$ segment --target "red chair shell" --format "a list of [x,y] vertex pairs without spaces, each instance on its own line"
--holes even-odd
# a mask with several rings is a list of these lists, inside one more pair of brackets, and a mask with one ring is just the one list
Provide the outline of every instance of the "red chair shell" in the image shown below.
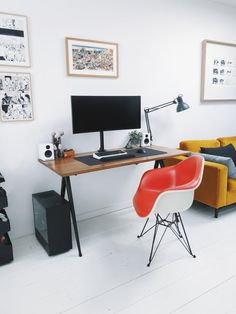
[[[135,195],[133,199],[133,204],[135,209],[137,213],[140,217],[148,217],[155,209],[158,213],[158,200],[165,194],[170,194],[173,200],[173,204],[171,210],[173,212],[175,212],[174,193],[169,193],[176,191],[176,192],[193,191],[198,187],[201,182],[203,172],[204,160],[202,156],[192,156],[173,166],[161,168],[150,170],[144,173],[141,179],[139,186]],[[183,210],[187,209],[186,204],[189,206],[189,200],[187,204],[183,198]],[[182,193],[184,198],[189,193]],[[180,196],[178,192],[178,201]]]

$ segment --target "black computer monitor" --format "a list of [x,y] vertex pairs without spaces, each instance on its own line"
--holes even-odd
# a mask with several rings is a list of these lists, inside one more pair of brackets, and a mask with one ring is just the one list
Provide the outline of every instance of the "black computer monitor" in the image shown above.
[[99,151],[104,151],[104,137],[103,132],[106,131],[116,130],[133,129],[137,129],[141,127],[141,96],[71,96],[72,112],[72,119],[73,133],[100,132],[100,147]]

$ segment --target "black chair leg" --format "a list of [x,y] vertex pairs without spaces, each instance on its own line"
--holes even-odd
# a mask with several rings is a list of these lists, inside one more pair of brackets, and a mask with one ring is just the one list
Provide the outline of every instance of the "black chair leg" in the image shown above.
[[145,229],[147,224],[149,220],[149,218],[147,218],[143,228],[140,234],[140,235],[137,236],[137,238],[139,238],[143,236],[144,234]]
[[[150,254],[149,256],[149,260],[147,266],[149,267],[157,251],[166,232],[168,228],[171,230],[180,242],[185,248],[191,256],[195,258],[196,257],[193,253],[190,245],[180,213],[175,213],[172,215],[172,219],[168,218],[171,215],[167,215],[167,217],[163,218],[158,214],[155,214],[155,224],[146,230],[145,231],[149,218],[147,219],[141,232],[138,236],[138,238],[142,237],[144,235],[152,229],[154,228],[153,236]],[[165,228],[160,238],[159,242],[155,245],[157,234],[157,233],[159,226],[163,226]]]
[[[149,259],[149,263],[148,261],[147,267],[149,267],[150,266],[153,259],[159,247],[166,232],[168,227],[169,227],[167,223],[167,225],[163,224],[165,225],[162,224],[163,221],[161,217],[157,214],[156,217],[156,222],[154,226],[155,227],[153,237],[151,249]],[[156,247],[154,252],[154,247],[157,233],[159,225],[161,225],[165,226],[165,229],[161,236],[159,241]]]
[[215,208],[214,213],[214,217],[217,218],[218,218],[218,214],[219,210],[218,208]]
[[175,226],[180,238],[182,238],[182,235],[179,228],[179,219],[177,213],[174,214],[175,220]]
[[[187,246],[186,248],[187,250],[190,254],[191,255],[192,255],[195,259],[196,255],[194,255],[190,246],[189,239],[188,241],[187,233],[186,233],[184,225],[180,214],[179,213],[177,214],[182,227],[182,231],[183,229],[185,239],[183,238],[184,241]],[[185,246],[181,240],[180,242]]]
[[157,232],[158,228],[158,216],[156,216],[156,221],[154,231],[152,243],[151,250],[149,258],[149,261],[147,265],[149,267],[154,256],[153,253],[154,246]]

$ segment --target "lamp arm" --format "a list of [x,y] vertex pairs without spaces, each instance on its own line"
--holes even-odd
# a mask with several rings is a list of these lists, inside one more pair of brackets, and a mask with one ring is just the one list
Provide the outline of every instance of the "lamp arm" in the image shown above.
[[153,107],[147,108],[144,109],[145,114],[145,118],[147,129],[147,131],[150,135],[150,140],[152,144],[152,133],[150,123],[149,117],[149,113],[150,113],[157,110],[164,108],[171,105],[176,104],[176,100],[172,100],[174,101],[169,102],[159,105]]
[[144,112],[145,110],[145,119],[146,123],[147,131],[150,135],[150,140],[152,144],[152,133],[150,125],[149,117],[149,113],[145,108]]
[[177,103],[176,100],[173,100],[173,101],[158,105],[153,107],[143,109],[145,110],[145,112],[149,113],[155,111],[166,107]]

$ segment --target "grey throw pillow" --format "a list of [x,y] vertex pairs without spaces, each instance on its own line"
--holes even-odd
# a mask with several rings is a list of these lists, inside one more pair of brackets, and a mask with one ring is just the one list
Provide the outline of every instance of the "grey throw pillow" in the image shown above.
[[233,158],[220,156],[207,154],[201,153],[202,154],[195,153],[191,153],[191,155],[199,155],[203,156],[206,161],[208,161],[222,164],[226,166],[227,166],[228,170],[228,177],[234,179],[236,179],[236,167],[232,159]]

